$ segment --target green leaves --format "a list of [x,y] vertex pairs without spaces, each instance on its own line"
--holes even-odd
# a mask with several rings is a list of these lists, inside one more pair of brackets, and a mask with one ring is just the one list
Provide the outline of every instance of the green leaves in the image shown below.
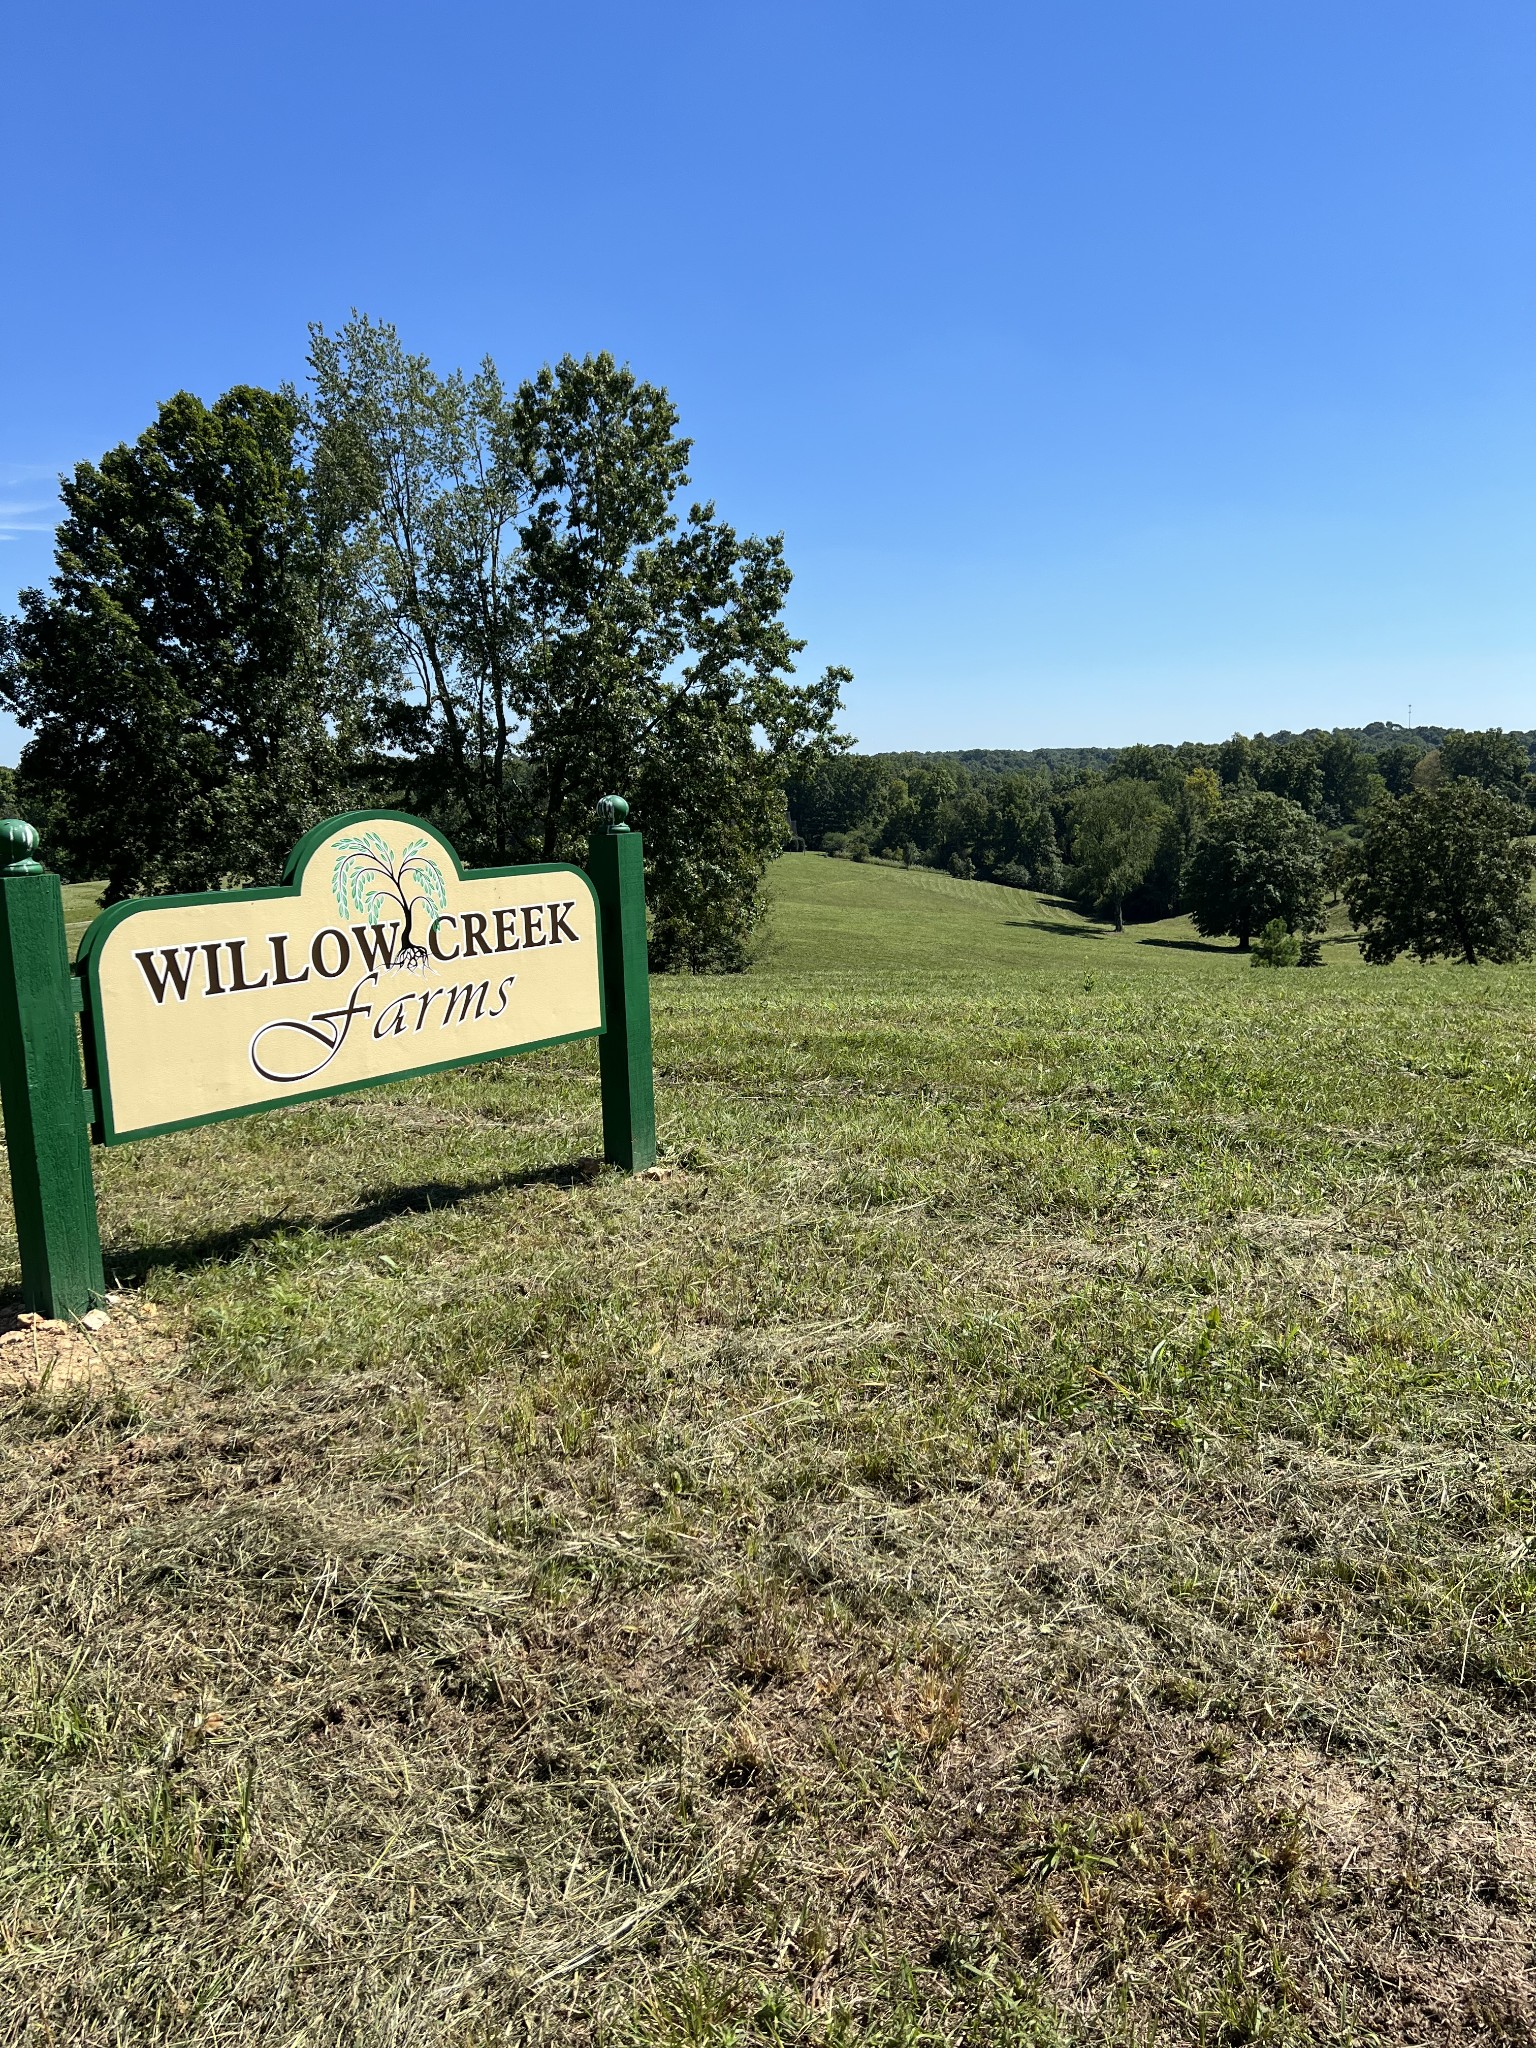
[[0,698],[32,734],[21,761],[22,800],[47,824],[51,856],[73,872],[108,878],[108,897],[272,878],[299,832],[338,804],[347,723],[321,656],[321,551],[309,516],[306,477],[294,450],[298,408],[288,395],[240,386],[209,406],[185,391],[166,402],[140,440],[77,467],[65,484],[50,592],[25,591],[0,647]]
[[1477,731],[1452,730],[1445,735],[1438,752],[1439,776],[1446,780],[1467,779],[1512,801],[1525,802],[1532,787],[1529,758],[1525,741],[1515,734],[1496,728]]
[[[689,445],[669,395],[605,354],[563,359],[510,392],[488,358],[473,374],[440,375],[386,324],[355,315],[335,336],[313,328],[309,398],[238,388],[210,407],[181,393],[133,448],[120,448],[67,483],[53,594],[24,593],[21,619],[0,624],[0,698],[35,735],[22,761],[24,795],[70,872],[109,876],[109,896],[271,879],[299,834],[332,811],[376,800],[428,816],[472,862],[580,856],[598,797],[621,790],[645,836],[654,962],[698,969],[740,966],[757,920],[761,877],[783,840],[789,773],[836,747],[844,669],[794,681],[800,646],[782,619],[791,579],[780,535],[741,535],[708,504],[687,501]],[[339,904],[362,916],[393,899],[441,912],[444,881],[422,846],[401,857],[361,838],[331,879]]]
[[1470,779],[1457,779],[1379,802],[1368,819],[1358,859],[1345,890],[1351,915],[1361,933],[1361,953],[1374,964],[1389,962],[1405,952],[1425,961],[1444,955],[1475,965],[1481,960],[1507,962],[1528,957],[1536,940],[1536,911],[1529,894],[1536,854],[1528,837],[1532,819],[1526,807]]
[[1328,875],[1328,842],[1320,826],[1295,803],[1265,790],[1227,799],[1206,819],[1184,868],[1181,887],[1195,927],[1205,936],[1234,935],[1245,950],[1251,935],[1278,919],[1289,932],[1322,928]]
[[338,840],[337,844],[342,850],[333,867],[333,893],[342,915],[354,914],[373,922],[386,915],[390,906],[400,907],[394,885],[394,873],[387,844],[378,834],[368,833]]
[[336,840],[339,854],[333,869],[332,889],[342,914],[354,913],[376,922],[397,911],[409,927],[413,902],[425,902],[434,919],[446,909],[446,885],[439,864],[425,852],[431,843],[424,835],[413,839],[398,855],[380,833],[369,831]]
[[1301,962],[1302,942],[1287,927],[1283,919],[1276,917],[1268,922],[1252,945],[1252,961],[1255,966],[1278,968],[1296,966]]
[[1112,909],[1117,929],[1122,927],[1123,898],[1145,878],[1153,863],[1170,814],[1149,785],[1135,780],[1116,780],[1085,785],[1073,802],[1073,859],[1083,889],[1092,901]]
[[334,338],[314,329],[311,429],[322,496],[338,510],[357,569],[359,613],[369,612],[394,674],[394,761],[405,805],[434,818],[472,861],[579,856],[598,797],[622,790],[645,837],[654,962],[708,969],[740,965],[757,915],[760,877],[784,838],[784,784],[792,769],[833,746],[844,670],[805,686],[790,680],[800,646],[782,622],[790,579],[780,536],[741,536],[707,504],[685,505],[689,447],[670,396],[606,354],[561,359],[508,394],[489,360],[474,377],[439,376],[386,325],[355,316]]

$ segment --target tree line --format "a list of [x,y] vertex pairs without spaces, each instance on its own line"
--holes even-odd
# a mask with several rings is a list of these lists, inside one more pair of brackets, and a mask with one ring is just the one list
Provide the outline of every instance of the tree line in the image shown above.
[[743,534],[688,492],[690,448],[669,395],[605,354],[562,360],[511,388],[488,357],[473,374],[437,372],[387,325],[356,314],[337,334],[314,327],[304,389],[233,388],[209,405],[186,391],[165,402],[145,433],[64,479],[53,578],[0,623],[0,699],[29,734],[12,792],[67,875],[106,879],[108,898],[272,881],[302,831],[341,809],[393,806],[427,816],[477,865],[580,857],[599,797],[621,791],[645,836],[655,964],[706,971],[740,966],[760,911],[762,873],[784,843],[786,782],[848,743],[836,730],[846,669],[801,683],[783,613],[791,579],[781,537]]
[[787,787],[793,843],[856,859],[895,858],[1021,888],[1067,893],[1116,924],[1187,912],[1202,935],[1234,937],[1245,951],[1255,936],[1270,931],[1266,960],[1308,957],[1276,939],[1321,932],[1330,899],[1346,902],[1368,960],[1385,962],[1401,955],[1503,961],[1527,956],[1536,932],[1530,895],[1536,786],[1527,737],[1490,729],[1438,732],[1435,746],[1414,735],[1368,745],[1347,731],[1233,738],[1219,745],[1135,746],[1104,754],[1102,767],[1071,759],[1027,773],[928,755],[827,756],[791,775]]

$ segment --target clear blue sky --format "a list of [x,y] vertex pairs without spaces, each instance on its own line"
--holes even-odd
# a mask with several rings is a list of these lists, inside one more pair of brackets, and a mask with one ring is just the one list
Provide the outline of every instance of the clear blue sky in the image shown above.
[[1021,0],[1015,5],[713,5],[337,4],[59,5],[13,8],[1,71],[7,153],[0,384],[0,606],[47,572],[54,474],[141,430],[163,396],[300,376],[308,323],[367,309],[444,367],[490,354],[514,377],[563,352],[608,348],[672,390],[695,442],[695,480],[738,525],[785,532],[807,665],[851,664],[850,722],[865,747],[1118,743],[1376,718],[1536,726],[1536,3],[1516,0]]

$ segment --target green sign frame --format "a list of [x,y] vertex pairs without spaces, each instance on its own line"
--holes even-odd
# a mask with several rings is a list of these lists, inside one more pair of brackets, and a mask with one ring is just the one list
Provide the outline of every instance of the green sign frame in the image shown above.
[[[457,880],[481,882],[549,874],[578,878],[601,913],[592,877],[564,863],[545,863],[503,868],[465,868],[448,839],[425,821],[402,811],[380,810],[343,813],[310,830],[292,851],[278,887],[163,896],[126,900],[102,912],[81,937],[74,966],[85,987],[83,1027],[87,1085],[95,1095],[94,1140],[109,1146],[263,1112],[278,1105],[262,1101],[120,1130],[115,1114],[111,1086],[110,1034],[106,1030],[99,968],[103,944],[116,927],[143,912],[206,906],[221,908],[294,902],[301,894],[305,873],[313,854],[343,828],[386,822],[404,825],[430,838],[453,862]],[[594,1036],[605,1032],[603,950],[600,945],[597,959],[600,1023],[595,1027],[527,1041],[510,1050],[504,1047],[402,1067],[383,1074],[297,1090],[283,1096],[284,1103],[308,1102]]]
[[414,828],[447,853],[460,885],[555,874],[586,884],[595,911],[598,1023],[580,1029],[283,1094],[280,1102],[308,1102],[587,1037],[598,1038],[605,1159],[629,1173],[654,1163],[656,1147],[642,839],[628,827],[626,801],[612,796],[601,803],[584,870],[553,863],[494,869],[465,868],[442,832],[405,812],[377,811],[345,813],[311,829],[293,849],[279,887],[138,899],[105,910],[85,932],[73,968],[67,960],[60,880],[32,858],[39,836],[24,820],[0,820],[0,925],[0,1107],[4,1116],[26,1307],[55,1318],[81,1314],[104,1298],[105,1288],[88,1140],[113,1145],[255,1113],[280,1104],[263,1100],[124,1129],[115,1115],[111,1066],[112,1028],[100,978],[103,948],[116,928],[145,911],[294,903],[302,893],[306,868],[318,849],[345,827],[387,822]]

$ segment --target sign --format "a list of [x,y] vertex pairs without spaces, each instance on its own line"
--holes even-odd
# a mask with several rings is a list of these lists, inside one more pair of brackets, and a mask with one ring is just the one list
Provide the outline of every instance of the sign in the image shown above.
[[117,905],[97,918],[81,942],[88,1064],[97,1094],[96,1135],[111,1144],[603,1032],[600,912],[592,883],[581,869],[566,865],[464,870],[447,840],[426,823],[401,813],[375,812],[335,817],[299,842],[280,887],[147,899]]
[[70,971],[60,881],[33,858],[40,835],[23,819],[0,819],[0,1089],[25,1307],[51,1317],[82,1315],[105,1299],[105,1277],[86,1118],[97,1141],[115,1143],[584,1036],[597,1036],[604,1159],[626,1173],[643,1172],[656,1158],[643,848],[621,796],[599,801],[585,865],[465,871],[442,834],[401,812],[353,813],[314,829],[293,852],[281,887],[146,900],[114,906],[89,927]]

